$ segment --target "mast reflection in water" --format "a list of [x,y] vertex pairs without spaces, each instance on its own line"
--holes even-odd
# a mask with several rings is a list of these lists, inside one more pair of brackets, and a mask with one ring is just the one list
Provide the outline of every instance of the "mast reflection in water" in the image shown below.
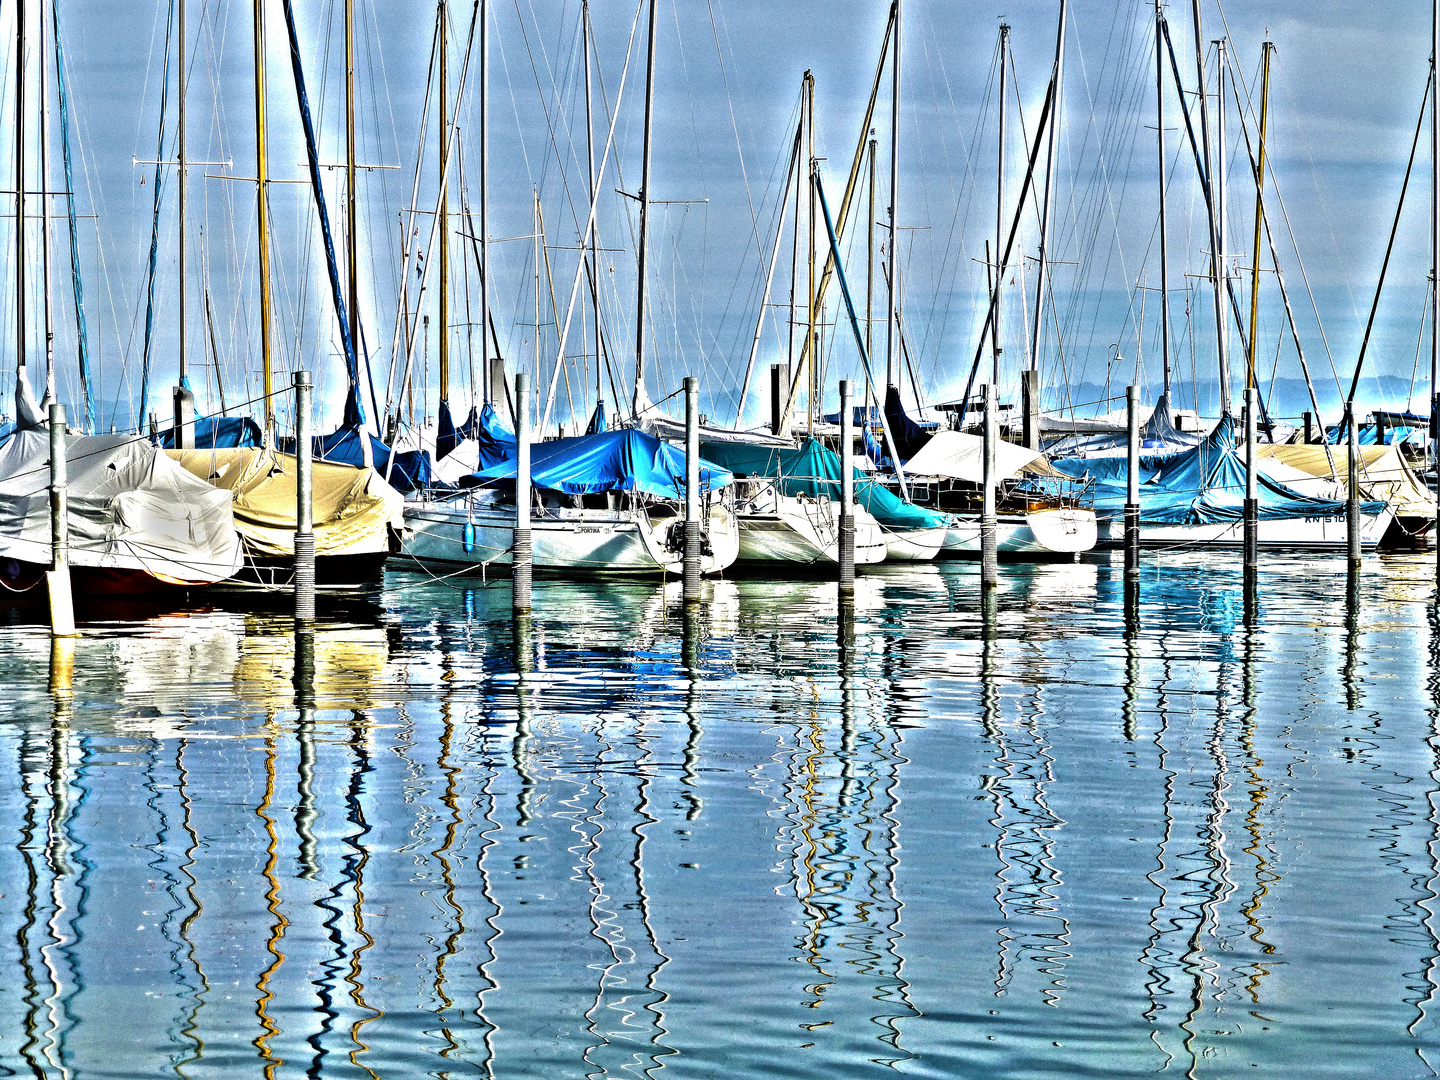
[[539,583],[531,620],[511,621],[508,583],[434,581],[397,572],[299,635],[288,618],[222,607],[105,617],[70,646],[19,620],[0,628],[6,841],[0,848],[0,1070],[28,1075],[495,1076],[1125,1076],[1429,1076],[1437,1065],[1437,883],[1440,879],[1440,632],[1429,609],[1433,564],[1423,557],[1375,560],[1353,581],[1327,561],[1270,559],[1248,611],[1234,561],[1182,555],[1147,565],[1137,586],[1108,562],[1007,567],[988,605],[972,565],[881,567],[845,594],[830,582],[711,582],[700,606],[682,604],[677,585]]

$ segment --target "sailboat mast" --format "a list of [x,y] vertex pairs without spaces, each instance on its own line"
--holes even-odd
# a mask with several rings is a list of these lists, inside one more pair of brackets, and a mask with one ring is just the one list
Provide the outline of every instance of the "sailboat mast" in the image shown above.
[[[438,376],[440,401],[448,401],[449,395],[449,241],[448,184],[442,188],[439,209],[441,217],[439,236],[439,323]],[[439,159],[442,163],[448,160],[449,121],[448,110],[448,17],[445,0],[441,0],[438,58],[439,66]],[[352,319],[354,301],[352,296]]]
[[[873,130],[868,145],[868,198],[867,239],[866,320],[865,346],[867,359],[873,355],[873,315],[876,206],[876,163],[877,141],[873,136]],[[869,424],[870,393],[868,380],[862,380],[864,388],[863,398],[866,408],[864,413],[865,423]]]
[[1161,347],[1163,382],[1163,393],[1168,404],[1171,389],[1171,355],[1170,316],[1168,302],[1168,242],[1165,119],[1163,87],[1165,24],[1161,0],[1155,0],[1157,173],[1158,186],[1160,261],[1159,271],[1161,310]]
[[1225,99],[1225,74],[1227,66],[1227,52],[1224,38],[1213,41],[1217,51],[1217,75],[1216,142],[1212,177],[1216,223],[1216,300],[1217,334],[1220,370],[1221,393],[1224,400],[1223,411],[1228,415],[1231,409],[1229,345],[1229,321],[1224,308],[1229,289],[1230,268],[1224,249],[1227,237]]
[[1211,270],[1217,343],[1217,365],[1221,388],[1221,416],[1229,416],[1231,412],[1224,304],[1224,282],[1221,275],[1221,236],[1210,125],[1203,50],[1200,0],[1192,0],[1192,19],[1203,153],[1204,183],[1210,188],[1209,219],[1211,258]]
[[[1003,222],[1004,204],[1003,193],[1005,177],[1005,126],[1006,110],[1008,42],[1010,26],[1002,22],[999,29],[999,101],[998,116],[995,257],[998,259],[1003,238]],[[1001,307],[997,290],[997,298],[991,323],[993,368],[993,382],[998,388],[1002,348],[1000,342]],[[1003,288],[1003,283],[998,282],[1000,270],[997,264],[994,270],[998,286]]]
[[638,279],[637,288],[636,348],[632,415],[637,417],[645,398],[644,380],[646,319],[646,270],[649,236],[649,202],[651,174],[656,14],[656,0],[649,0],[647,54],[641,187],[639,193]]
[[255,116],[256,132],[258,255],[260,294],[260,334],[264,407],[264,441],[267,446],[271,445],[276,425],[272,365],[271,336],[271,296],[267,183],[268,178],[267,118],[265,74],[265,33],[264,8],[266,0],[253,0],[254,46]]
[[[178,371],[180,386],[184,388],[188,384],[187,341],[187,292],[186,231],[187,209],[186,106],[186,0],[178,0],[178,128],[177,141],[178,159],[177,163],[178,189],[178,262],[179,284],[178,313],[179,332],[178,355]],[[177,414],[175,430],[176,446],[180,446],[183,440],[181,419]]]
[[887,311],[887,326],[886,383],[887,389],[898,382],[896,376],[898,355],[896,309],[896,256],[898,245],[898,153],[901,82],[901,49],[902,9],[901,0],[894,0],[892,7],[893,33],[891,57],[892,74],[891,127],[888,221],[889,225]]
[[48,127],[49,105],[47,67],[45,63],[46,47],[46,21],[43,3],[40,8],[39,31],[40,46],[39,50],[40,64],[39,82],[40,104],[39,136],[42,195],[42,218],[41,225],[42,245],[44,336],[46,365],[46,404],[56,401],[56,376],[54,358],[54,325],[51,299],[52,281],[52,240],[50,220],[50,201],[51,183],[49,162]]
[[[592,100],[591,57],[592,33],[588,0],[582,0],[582,45],[584,60],[588,193],[591,205],[595,204],[597,180],[595,172],[594,140]],[[602,357],[598,303],[598,243],[596,231],[592,228],[590,247],[587,256],[589,260],[589,281],[595,345],[595,382],[597,407],[603,400]]]
[[1268,95],[1271,55],[1273,44],[1267,41],[1262,44],[1262,81],[1257,160],[1256,189],[1251,297],[1248,336],[1247,365],[1247,390],[1257,387],[1255,361],[1257,342],[1257,324],[1259,281],[1263,216],[1263,198],[1268,110]]
[[1060,121],[1066,22],[1068,0],[1061,0],[1060,7],[1053,74],[1054,94],[1047,139],[1047,163],[1041,209],[1034,318],[1031,328],[1030,368],[1037,371],[1039,360],[1038,355],[1041,329],[1044,322],[1044,301],[1048,275],[1048,233],[1053,207],[1057,136]]
[[358,352],[360,346],[359,325],[356,173],[355,63],[354,58],[354,0],[345,0],[344,10],[345,58],[346,189],[346,231],[348,327],[352,346]]
[[488,287],[490,282],[488,229],[489,101],[489,0],[479,0],[480,70],[479,102],[481,131],[480,140],[480,163],[479,230],[480,276],[479,293],[482,329],[482,378],[487,389],[487,400],[497,405],[505,399],[506,389],[504,385],[495,385],[491,377],[490,349],[491,339],[486,330],[489,325]]
[[1440,92],[1437,88],[1437,64],[1440,60],[1440,0],[1435,0],[1432,9],[1431,91],[1433,95],[1431,105],[1431,156],[1432,160],[1431,207],[1431,262],[1429,283],[1431,320],[1430,361],[1432,390],[1430,429],[1432,462],[1440,459],[1437,449],[1440,445],[1440,326],[1436,326],[1440,318],[1440,106]]
[[16,4],[17,77],[16,84],[15,140],[15,177],[16,215],[15,219],[16,259],[15,271],[16,297],[17,425],[23,418],[18,406],[25,380],[27,350],[25,308],[26,266],[25,223],[25,179],[24,162],[25,152],[24,114],[25,84],[24,74],[25,40],[25,4],[22,0]]
[[[807,322],[805,354],[808,358],[807,435],[813,435],[818,391],[818,358],[816,354],[817,336],[815,261],[816,252],[815,243],[816,202],[814,184],[809,186],[808,214],[806,219],[807,233]],[[814,126],[814,77],[808,69],[805,74],[805,120],[807,135],[807,161],[812,174],[816,166]]]

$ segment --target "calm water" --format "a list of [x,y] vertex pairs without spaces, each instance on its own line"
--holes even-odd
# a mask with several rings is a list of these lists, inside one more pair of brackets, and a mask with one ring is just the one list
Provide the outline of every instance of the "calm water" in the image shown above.
[[1368,561],[1353,609],[1338,560],[1271,560],[1260,580],[1261,606],[1248,625],[1235,560],[1192,556],[1149,564],[1129,620],[1120,575],[1110,562],[1005,568],[997,609],[982,615],[972,565],[887,570],[858,583],[851,633],[837,625],[837,592],[827,583],[722,582],[688,622],[673,587],[539,583],[529,634],[511,631],[508,583],[444,583],[393,572],[380,592],[333,609],[311,639],[295,639],[285,618],[224,606],[92,622],[75,646],[70,690],[43,631],[15,617],[0,629],[0,762],[12,779],[0,797],[0,1070],[30,1076],[515,1077],[1004,1077],[1121,1075],[1419,1077],[1440,1075],[1440,734],[1440,639],[1432,621],[1434,557]]

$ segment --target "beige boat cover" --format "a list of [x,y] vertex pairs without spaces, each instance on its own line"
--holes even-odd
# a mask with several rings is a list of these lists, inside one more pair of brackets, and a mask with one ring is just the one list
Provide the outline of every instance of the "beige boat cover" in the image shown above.
[[[235,526],[253,556],[292,556],[296,520],[296,457],[254,447],[165,452],[192,474],[232,493]],[[373,469],[315,460],[313,466],[315,554],[320,555],[358,554],[388,551],[387,524],[398,531],[403,527],[403,497]]]
[[[1358,447],[1362,499],[1391,501],[1397,516],[1413,516],[1434,519],[1437,513],[1437,500],[1418,479],[1395,444]],[[1335,480],[1340,490],[1339,498],[1343,498],[1348,476],[1348,448],[1344,445],[1333,445],[1328,448],[1322,444],[1261,444],[1257,446],[1260,457],[1273,459],[1301,472],[1332,480],[1331,455],[1334,462]]]

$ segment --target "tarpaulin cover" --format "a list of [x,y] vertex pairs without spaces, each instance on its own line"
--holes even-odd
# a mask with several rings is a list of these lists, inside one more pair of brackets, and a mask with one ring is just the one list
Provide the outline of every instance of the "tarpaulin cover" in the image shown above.
[[899,451],[899,460],[906,461],[919,451],[931,436],[933,428],[928,429],[910,418],[904,408],[898,387],[892,385],[887,387],[884,410],[885,418]]
[[[1138,429],[1142,455],[1159,458],[1174,455],[1199,445],[1204,440],[1200,434],[1180,431],[1174,422],[1173,415],[1167,395],[1161,394],[1150,416]],[[1128,431],[1122,427],[1118,430],[1089,435],[1072,435],[1049,444],[1046,449],[1052,458],[1059,457],[1124,454],[1128,446]]]
[[[676,447],[634,429],[621,429],[602,433],[533,444],[531,452],[531,482],[535,487],[576,494],[616,491],[639,491],[670,500],[684,498],[685,454]],[[703,459],[700,464],[701,484],[713,490],[729,484],[733,478],[729,472]],[[517,465],[513,458],[473,474],[480,480],[515,479]]]
[[[442,398],[439,403],[435,441],[435,461],[442,460],[464,441],[464,427],[457,430],[453,422],[448,400]],[[475,419],[473,407],[467,424]]]
[[[415,490],[430,484],[432,470],[430,455],[426,450],[395,452],[393,468],[390,464],[392,449],[373,435],[362,433],[370,441],[372,462],[377,472],[393,487],[402,492]],[[364,458],[361,428],[346,426],[329,435],[314,437],[314,459],[364,467]]]
[[[263,441],[263,433],[257,422],[248,417],[202,417],[194,422],[194,449],[207,449],[243,447],[259,447]],[[175,445],[175,433],[173,428],[158,433],[158,445],[164,449],[173,449]]]
[[[751,447],[728,444],[702,443],[702,451],[707,457],[738,475],[778,478],[781,492],[787,495],[808,495],[838,502],[841,497],[842,462],[840,456],[816,439],[808,439],[797,449]],[[924,529],[944,527],[949,523],[949,516],[930,512],[908,502],[854,468],[855,497],[882,525],[894,529]]]
[[[188,472],[233,497],[234,523],[252,554],[262,556],[292,556],[296,517],[296,458],[265,449],[239,448],[166,452]],[[375,470],[317,461],[312,464],[314,538],[316,555],[341,555],[388,551],[387,524],[398,530],[403,527],[403,499]]]
[[[1398,515],[1435,518],[1437,510],[1436,497],[1420,482],[1395,444],[1367,446],[1359,450],[1360,494],[1363,499],[1383,499],[1393,505]],[[1257,447],[1261,459],[1278,461],[1309,475],[1335,481],[1342,496],[1348,485],[1348,452],[1346,446],[1328,447],[1312,444],[1262,445]],[[1333,457],[1334,474],[1330,471]]]
[[476,442],[478,447],[477,468],[482,469],[501,464],[508,460],[513,459],[516,453],[516,439],[514,433],[502,426],[493,405],[487,402],[476,418],[466,424],[464,435]]
[[591,435],[607,431],[608,427],[604,403],[602,399],[597,404],[584,434]]
[[[145,571],[161,581],[184,584],[207,584],[233,576],[242,564],[241,544],[234,526],[230,496],[190,474],[147,441],[131,434],[66,437],[70,563],[82,567]],[[34,564],[51,563],[49,426],[20,430],[0,446],[0,556]]]
[[[1139,489],[1142,524],[1207,524],[1242,520],[1245,491],[1245,464],[1242,453],[1237,450],[1234,419],[1226,416],[1200,445],[1174,457],[1147,463]],[[1259,471],[1257,477],[1258,514],[1264,520],[1345,514],[1345,502],[1308,497]],[[1125,459],[1064,459],[1055,460],[1056,467],[1077,477],[1088,474],[1096,480],[1094,507],[1097,514],[1113,515],[1122,512],[1127,499]],[[1377,514],[1385,505],[1380,502],[1362,503],[1362,513]]]
[[[978,484],[984,481],[984,440],[982,436],[952,431],[937,431],[905,465],[906,475],[953,478]],[[1036,472],[1046,475],[1063,475],[1050,468],[1044,454],[1003,440],[996,443],[997,480],[1014,478],[1023,472]]]

